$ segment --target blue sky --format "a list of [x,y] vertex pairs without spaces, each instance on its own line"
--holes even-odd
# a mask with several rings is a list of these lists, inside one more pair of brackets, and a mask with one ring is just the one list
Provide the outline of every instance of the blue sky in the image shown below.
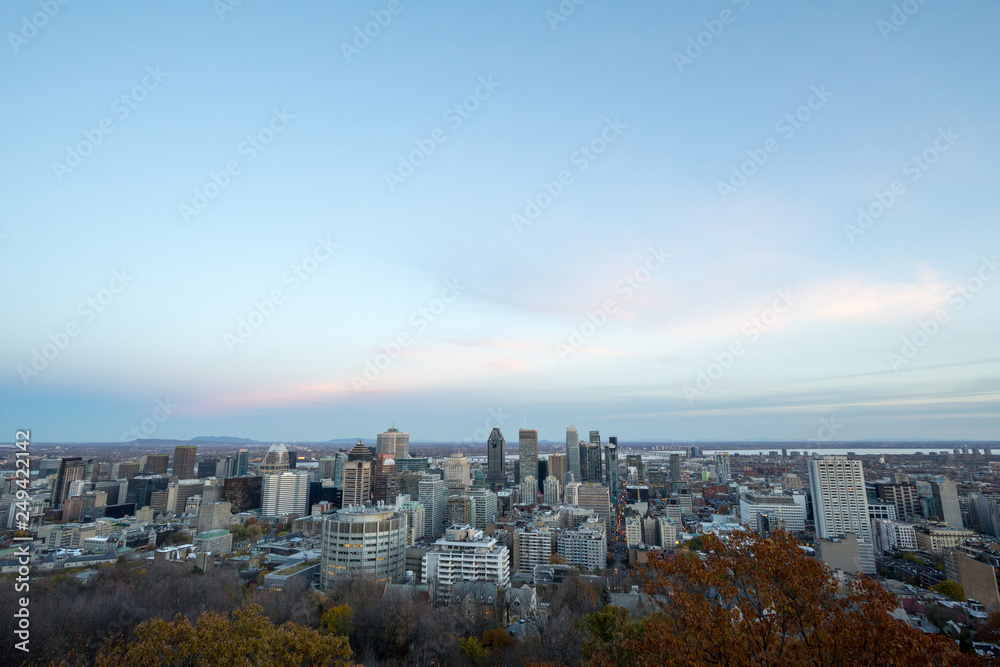
[[39,441],[116,441],[143,422],[148,437],[183,438],[210,433],[288,441],[371,435],[394,423],[416,440],[466,440],[500,422],[511,440],[525,419],[547,439],[561,439],[567,423],[629,440],[804,440],[827,437],[823,420],[835,420],[835,439],[996,439],[1000,430],[998,211],[998,7],[993,3],[792,2],[616,3],[587,0],[560,21],[558,2],[482,3],[169,3],[52,4],[17,0],[0,8],[4,102],[0,260],[6,269],[0,294],[0,433],[28,427]]

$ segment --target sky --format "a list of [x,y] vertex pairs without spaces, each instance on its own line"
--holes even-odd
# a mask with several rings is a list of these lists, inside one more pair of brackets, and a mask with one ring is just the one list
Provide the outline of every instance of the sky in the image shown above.
[[70,2],[13,0],[0,7],[0,76],[3,99],[0,238],[0,441],[27,427],[37,442],[78,442],[224,435],[285,442],[370,437],[393,424],[416,441],[481,441],[497,425],[511,441],[526,424],[544,439],[561,440],[568,424],[628,441],[997,439],[1000,435],[1000,229],[997,224],[1000,160],[999,6],[989,2],[763,2],[747,0],[695,3],[567,1],[456,3],[408,2]]

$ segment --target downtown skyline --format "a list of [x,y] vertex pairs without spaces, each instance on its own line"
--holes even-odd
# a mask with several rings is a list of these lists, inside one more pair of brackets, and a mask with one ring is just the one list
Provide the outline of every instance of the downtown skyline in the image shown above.
[[830,431],[828,441],[905,440],[995,441],[1000,433],[998,202],[988,174],[1000,172],[995,30],[1000,7],[980,1],[952,7],[926,2],[900,20],[891,1],[816,7],[736,1],[689,7],[584,3],[564,17],[558,3],[444,8],[377,1],[344,8],[306,2],[293,8],[142,5],[64,6],[34,33],[22,27],[39,5],[18,1],[0,10],[9,45],[0,68],[11,92],[4,130],[5,217],[0,222],[0,261],[9,269],[0,296],[0,432],[29,428],[37,442],[117,442],[147,421],[144,437],[182,440],[214,434],[278,442],[313,442],[376,432],[395,422],[418,441],[486,444],[486,433],[499,426],[511,451],[516,428],[537,429],[540,440],[561,441],[569,425],[615,434],[624,442],[808,441]]

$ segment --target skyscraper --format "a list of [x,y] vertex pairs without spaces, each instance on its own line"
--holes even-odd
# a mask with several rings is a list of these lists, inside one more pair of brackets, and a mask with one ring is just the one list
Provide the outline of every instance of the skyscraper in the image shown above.
[[590,444],[599,446],[600,448],[601,442],[599,431],[589,431],[589,440]]
[[152,474],[166,474],[169,466],[169,454],[151,454],[146,457],[146,461],[143,470],[145,473]]
[[359,440],[351,450],[347,453],[348,461],[367,461],[374,462],[376,456],[372,453],[371,449],[364,445],[363,441]]
[[394,459],[408,458],[410,456],[409,451],[409,434],[400,432],[394,427],[382,433],[377,433],[376,454],[385,453],[392,454]]
[[874,550],[862,462],[842,456],[826,456],[820,459],[808,460],[809,488],[812,499],[817,538],[826,539],[844,538],[849,534],[855,534],[862,572],[875,573]]
[[333,479],[336,486],[343,487],[345,474],[346,464],[348,461],[348,456],[346,452],[342,450],[336,454],[336,456]]
[[672,485],[678,484],[681,480],[680,454],[674,453],[670,453],[670,479]]
[[71,482],[75,481],[82,480],[85,472],[85,464],[81,457],[69,457],[62,459],[57,475],[51,498],[52,498],[52,507],[56,509],[61,508],[69,494],[69,487]]
[[319,460],[317,472],[319,480],[328,479],[333,480],[335,475],[336,463],[336,457],[323,457]]
[[211,477],[215,477],[219,476],[219,466],[220,460],[217,458],[203,458],[198,464],[197,475],[200,479]]
[[195,477],[195,460],[197,447],[194,445],[180,445],[175,448],[172,470],[172,475],[182,479],[191,479]]
[[576,427],[571,425],[567,427],[566,438],[567,474],[566,478],[562,480],[564,484],[576,481],[580,481],[580,472],[579,437]]
[[603,476],[601,454],[601,447],[597,444],[592,443],[586,446],[586,468],[585,481],[594,483],[601,484],[604,482]]
[[289,462],[288,451],[284,444],[274,444],[269,449],[262,461],[260,467],[260,471],[262,475],[280,474],[289,471]]
[[961,511],[954,481],[943,479],[939,479],[931,482],[933,500],[936,516],[947,524],[949,528],[962,529],[963,525]]
[[561,488],[565,483],[566,477],[569,473],[567,466],[567,456],[564,454],[554,454],[549,456],[548,461],[548,475],[554,476],[559,483]]
[[617,503],[620,490],[620,473],[618,460],[617,441],[617,437],[609,437],[609,443],[605,449],[606,459],[606,475],[609,492],[613,502]]
[[445,483],[438,474],[424,474],[419,483],[419,501],[425,506],[425,535],[436,536],[442,534],[444,530],[444,523],[446,492]]
[[720,485],[726,485],[731,481],[730,460],[729,454],[724,452],[715,453],[715,467],[717,479]]
[[504,448],[505,442],[499,428],[493,428],[487,442],[487,453],[488,469],[487,482],[492,489],[499,489],[505,487],[504,456]]
[[280,474],[269,474],[263,476],[262,501],[262,516],[282,516],[293,513],[303,515],[308,513],[307,504],[308,500],[310,475],[307,473],[286,471]]
[[247,449],[241,449],[237,452],[235,468],[235,476],[248,476],[249,472],[249,453]]
[[524,480],[528,475],[538,480],[538,434],[537,430],[527,429],[519,429],[519,462],[520,480]]
[[371,497],[373,477],[373,462],[365,460],[349,460],[345,463],[343,489],[343,507],[345,508],[356,505],[368,505]]

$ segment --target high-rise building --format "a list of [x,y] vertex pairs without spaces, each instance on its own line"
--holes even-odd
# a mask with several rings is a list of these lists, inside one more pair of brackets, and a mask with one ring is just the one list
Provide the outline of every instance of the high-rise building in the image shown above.
[[519,487],[519,502],[522,504],[533,504],[537,502],[538,488],[537,481],[533,475],[529,475],[526,477],[522,477]]
[[232,521],[231,503],[223,501],[212,503],[202,504],[199,509],[198,514],[197,533],[202,533],[214,530],[224,529],[228,529]]
[[211,477],[217,477],[219,472],[218,468],[220,462],[219,458],[203,458],[198,464],[197,473],[197,477],[201,479]]
[[425,507],[418,501],[408,501],[397,504],[397,510],[403,513],[407,518],[407,545],[413,545],[421,537],[425,534]]
[[880,483],[876,485],[876,496],[887,503],[895,505],[898,521],[911,522],[922,515],[921,507],[922,505],[919,493],[916,485],[906,482],[899,482],[890,484]]
[[531,429],[519,429],[519,454],[518,458],[520,477],[522,481],[528,476],[538,479],[538,434],[537,430]]
[[468,488],[471,484],[471,471],[470,464],[466,456],[457,452],[446,458],[443,465],[445,484],[451,488]]
[[817,538],[833,541],[851,534],[856,535],[861,571],[867,573],[875,573],[874,550],[862,462],[845,456],[827,456],[808,460],[809,483]]
[[598,483],[588,482],[577,488],[577,505],[582,508],[586,508],[593,509],[598,518],[606,523],[605,525],[609,532],[613,532],[615,527],[612,522],[611,515],[611,506],[608,487]]
[[392,458],[397,459],[409,458],[409,434],[399,432],[394,426],[383,433],[377,433],[376,454],[381,453],[393,454]]
[[497,514],[497,498],[496,494],[489,490],[484,488],[474,488],[469,491],[469,496],[472,503],[472,527],[485,530],[486,526],[494,522]]
[[544,492],[543,496],[545,505],[557,505],[560,501],[560,484],[556,476],[550,475],[544,480]]
[[320,480],[327,479],[333,480],[335,475],[336,465],[336,457],[331,457],[322,457],[319,461],[317,472]]
[[288,456],[289,470],[296,470],[297,466],[298,458],[298,451],[288,450]]
[[85,463],[81,457],[70,457],[62,459],[56,478],[55,484],[51,495],[53,508],[58,509],[62,508],[64,502],[69,496],[69,492],[70,484],[75,481],[82,480],[85,472]]
[[728,453],[724,452],[715,453],[715,468],[718,484],[723,485],[728,485],[731,480],[730,457]]
[[146,461],[143,470],[146,473],[155,475],[166,474],[169,466],[169,454],[151,454],[146,456]]
[[194,445],[178,445],[175,449],[172,470],[172,475],[180,479],[191,479],[195,477],[195,464],[197,447]]
[[323,521],[321,552],[321,582],[324,589],[329,589],[340,576],[358,576],[369,577],[382,584],[401,581],[405,572],[407,529],[407,519],[405,514],[392,508],[381,507],[367,508],[355,505],[330,514]]
[[947,479],[939,479],[931,482],[935,512],[938,519],[946,523],[949,528],[961,529],[963,526],[955,482]]
[[246,449],[241,449],[237,451],[236,460],[235,476],[241,477],[249,475],[249,451]]
[[578,505],[578,492],[583,483],[580,482],[572,482],[565,485],[564,490],[564,503],[572,505]]
[[358,440],[354,447],[347,453],[348,461],[367,461],[374,462],[376,456],[372,453],[371,449],[364,445],[363,440]]
[[589,472],[588,467],[588,444],[582,440],[580,440],[577,447],[580,464],[579,477],[575,480],[580,483],[588,481],[588,476]]
[[581,481],[579,446],[579,436],[575,426],[568,426],[566,434],[567,476],[562,480],[564,484],[577,481]]
[[518,527],[514,533],[514,557],[512,561],[512,567],[516,567],[516,571],[522,573],[532,573],[536,565],[548,563],[554,550],[556,533],[547,527]]
[[680,454],[676,453],[670,453],[670,476],[671,486],[680,483],[681,477]]
[[599,445],[592,443],[586,446],[586,468],[584,476],[584,481],[599,484],[604,482],[601,457],[601,449]]
[[589,441],[591,445],[595,445],[600,447],[601,443],[601,439],[600,436],[599,431],[589,431]]
[[561,531],[557,537],[558,553],[566,559],[569,564],[597,572],[601,571],[606,567],[607,543],[604,526],[600,523],[588,522],[574,530]]
[[262,507],[262,477],[250,475],[227,478],[223,483],[223,495],[226,501],[231,502],[233,512],[239,513]]
[[309,513],[308,503],[310,475],[308,473],[287,471],[280,474],[269,474],[263,476],[262,500],[262,515],[275,517],[293,514],[305,515]]
[[467,495],[462,494],[460,495],[448,495],[446,499],[444,524],[446,527],[458,524],[472,524],[472,505],[471,498]]
[[499,428],[493,428],[487,442],[487,457],[488,467],[487,482],[492,489],[496,490],[502,488],[506,485],[506,478],[504,468],[504,446],[505,442]]
[[346,467],[346,463],[348,462],[348,456],[346,452],[342,450],[336,454],[334,473],[333,477],[335,485],[343,487]]
[[273,444],[265,455],[260,465],[260,471],[262,476],[282,474],[289,471],[289,460],[287,448],[284,444]]
[[566,477],[568,473],[568,463],[566,454],[553,454],[548,457],[548,475],[554,476],[561,486],[565,484]]
[[343,490],[343,507],[345,508],[357,505],[366,505],[370,503],[373,478],[373,465],[371,461],[363,460],[349,461],[345,463]]
[[428,473],[423,475],[419,483],[419,501],[425,506],[425,535],[434,536],[443,534],[446,496],[446,486],[440,475]]
[[374,486],[373,497],[376,502],[380,501],[384,502],[395,503],[395,498],[388,498],[388,477],[396,472],[396,467],[394,455],[387,453],[376,454],[374,478]]
[[620,490],[620,471],[618,459],[618,454],[617,437],[613,436],[609,438],[609,444],[605,447],[606,463],[606,483],[613,501],[617,503]]
[[468,525],[456,525],[447,530],[444,537],[436,541],[423,557],[422,568],[422,582],[432,582],[437,602],[448,603],[452,586],[456,581],[479,581],[493,583],[499,591],[504,591],[509,586],[510,568],[510,557],[507,547],[499,544],[496,538],[484,536],[483,531],[475,529]]
[[800,494],[796,497],[788,496],[762,496],[746,493],[740,498],[740,522],[748,525],[753,532],[760,532],[760,515],[767,515],[772,519],[782,519],[786,531],[792,532],[800,532],[805,530],[805,497]]

